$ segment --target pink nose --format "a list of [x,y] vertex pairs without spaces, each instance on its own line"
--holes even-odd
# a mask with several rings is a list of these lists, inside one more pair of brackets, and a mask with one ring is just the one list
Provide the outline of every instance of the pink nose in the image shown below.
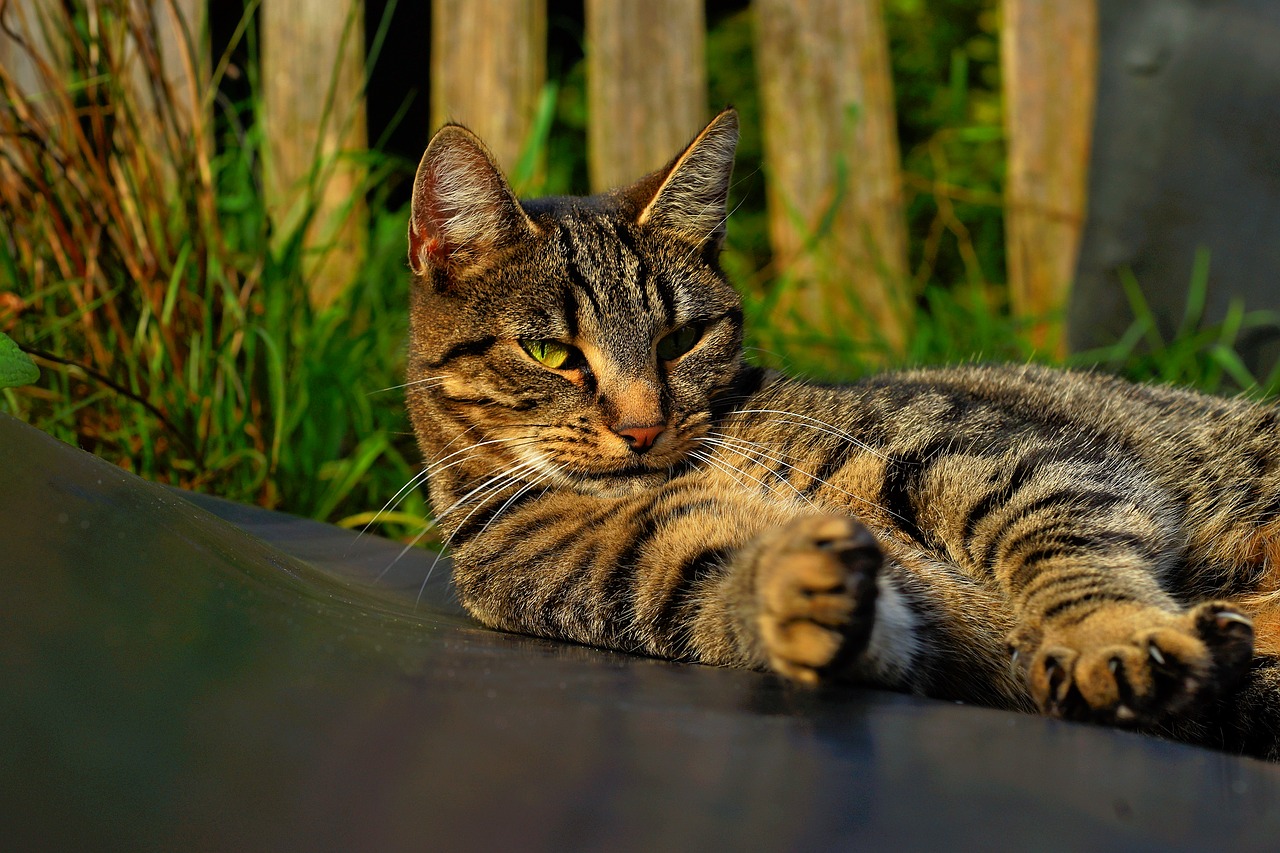
[[642,452],[648,449],[665,429],[665,425],[660,424],[645,426],[637,426],[623,425],[613,428],[614,432],[626,440],[633,451]]

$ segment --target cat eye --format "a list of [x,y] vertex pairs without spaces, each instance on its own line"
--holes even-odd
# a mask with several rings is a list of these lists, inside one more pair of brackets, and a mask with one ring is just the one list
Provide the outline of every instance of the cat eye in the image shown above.
[[532,358],[551,369],[559,369],[570,363],[575,351],[572,347],[554,340],[522,340],[518,343]]
[[702,329],[699,324],[691,323],[683,326],[668,334],[659,341],[656,348],[656,354],[662,361],[672,361],[689,352],[701,337]]

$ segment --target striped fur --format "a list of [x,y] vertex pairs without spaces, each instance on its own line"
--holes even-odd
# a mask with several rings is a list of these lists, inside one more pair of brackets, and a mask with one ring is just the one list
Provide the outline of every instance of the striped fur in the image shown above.
[[[488,626],[680,660],[772,670],[801,682],[846,678],[917,693],[1140,728],[1270,757],[1280,716],[1280,611],[1274,565],[1280,550],[1280,439],[1276,410],[1251,403],[1031,366],[969,367],[896,373],[837,388],[800,382],[743,363],[741,303],[717,265],[737,125],[726,110],[667,167],[626,188],[594,197],[516,201],[482,143],[462,128],[448,126],[431,142],[419,170],[410,234],[413,287],[408,405],[427,464],[430,497],[454,558],[458,593],[473,616]],[[572,356],[555,370],[537,362],[527,342],[551,340],[570,346]]]

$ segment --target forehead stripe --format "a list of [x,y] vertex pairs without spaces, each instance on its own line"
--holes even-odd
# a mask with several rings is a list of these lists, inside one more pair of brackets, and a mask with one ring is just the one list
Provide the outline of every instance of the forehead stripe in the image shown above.
[[669,324],[674,323],[676,317],[675,300],[669,279],[665,276],[659,274],[651,279],[662,303],[665,321]]
[[433,370],[442,367],[451,361],[461,357],[483,355],[497,342],[497,338],[490,336],[454,345],[439,359],[426,365],[427,369]]
[[562,247],[566,250],[561,252],[565,258],[565,268],[572,284],[576,290],[588,299],[597,318],[603,319],[605,315],[593,287],[588,283],[576,261],[577,249],[567,229],[562,227],[560,231]]
[[577,297],[575,288],[565,284],[562,288],[562,301],[564,308],[564,318],[568,339],[577,339],[579,331],[579,318],[580,304]]
[[[621,259],[624,249],[636,265],[636,275],[635,288],[639,294],[644,309],[647,313],[652,310],[649,288],[652,279],[643,258],[636,249],[631,235],[626,229],[615,226],[613,230],[619,242],[619,267],[622,267]],[[671,321],[668,316],[667,321]]]

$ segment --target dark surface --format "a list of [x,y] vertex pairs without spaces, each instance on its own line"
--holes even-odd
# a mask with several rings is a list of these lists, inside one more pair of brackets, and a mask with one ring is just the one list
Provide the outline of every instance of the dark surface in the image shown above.
[[[1209,251],[1210,270],[1206,320],[1220,323],[1234,299],[1247,309],[1280,310],[1280,15],[1280,4],[1274,0],[1108,0],[1100,2],[1098,94],[1089,187],[1089,208],[1070,311],[1070,338],[1073,350],[1113,343],[1134,320],[1119,277],[1121,269],[1131,268],[1167,340],[1183,318],[1197,249]],[[1268,371],[1280,355],[1280,332],[1273,326],[1250,333],[1239,348],[1249,365]]]
[[0,823],[5,849],[436,850],[467,849],[804,849],[841,847],[983,849],[1275,849],[1280,833],[1280,767],[1118,732],[865,690],[798,691],[766,675],[668,663],[481,630],[453,604],[442,562],[414,604],[433,556],[368,536],[207,498],[183,499],[0,414],[0,537],[4,572],[0,598]]

